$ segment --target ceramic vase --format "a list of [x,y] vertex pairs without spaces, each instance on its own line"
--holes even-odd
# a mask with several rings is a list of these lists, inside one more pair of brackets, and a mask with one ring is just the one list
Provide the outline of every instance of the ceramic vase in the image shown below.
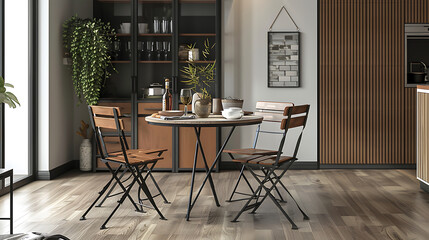
[[91,163],[92,157],[92,145],[90,139],[83,139],[83,140],[80,146],[80,170],[83,171],[91,171],[92,169],[92,161]]
[[206,118],[210,115],[211,109],[211,103],[210,99],[200,99],[195,102],[195,114],[200,118]]
[[201,99],[200,94],[201,93],[194,93],[192,99],[192,113],[195,113],[195,102],[200,99]]

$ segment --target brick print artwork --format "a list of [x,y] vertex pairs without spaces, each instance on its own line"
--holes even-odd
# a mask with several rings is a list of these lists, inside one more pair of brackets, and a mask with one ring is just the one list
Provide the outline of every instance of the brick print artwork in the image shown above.
[[268,73],[269,71],[268,87],[300,87],[299,76],[299,32],[268,32]]

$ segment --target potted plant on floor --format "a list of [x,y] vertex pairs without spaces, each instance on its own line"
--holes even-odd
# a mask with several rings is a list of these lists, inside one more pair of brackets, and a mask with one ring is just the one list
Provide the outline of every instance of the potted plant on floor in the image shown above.
[[71,57],[72,79],[75,92],[80,102],[84,99],[88,105],[97,105],[100,95],[100,91],[105,81],[111,74],[109,70],[115,70],[111,63],[111,47],[114,39],[115,31],[111,28],[110,23],[105,23],[97,19],[82,19],[74,16],[63,24],[63,35],[64,47],[69,56]]
[[80,130],[75,133],[83,138],[82,142],[80,146],[80,170],[83,171],[91,171],[92,167],[91,161],[92,157],[92,145],[90,139],[93,134],[91,129],[88,135],[88,131],[89,125],[82,120],[81,121],[81,125],[79,129]]
[[[180,70],[183,78],[182,82],[190,86],[192,90],[196,93],[193,97],[193,109],[198,117],[208,117],[210,113],[211,109],[211,96],[208,90],[211,86],[211,85],[215,80],[216,60],[212,63],[197,63],[192,60],[188,60],[187,65]],[[202,53],[204,62],[208,61],[211,52],[215,46],[215,44],[211,45],[207,38],[204,43],[204,49]],[[194,53],[195,44],[191,45],[187,45],[190,52]]]

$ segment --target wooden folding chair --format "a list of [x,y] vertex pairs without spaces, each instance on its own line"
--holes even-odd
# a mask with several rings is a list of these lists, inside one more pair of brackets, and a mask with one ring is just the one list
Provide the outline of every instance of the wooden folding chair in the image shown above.
[[[295,106],[290,102],[280,102],[258,101],[256,104],[256,110],[254,114],[263,117],[263,123],[278,123],[279,127],[284,117],[285,119],[284,112],[287,107]],[[222,152],[228,153],[233,161],[236,157],[232,154],[239,155],[244,155],[257,157],[262,156],[277,155],[278,150],[257,149],[256,148],[260,133],[270,135],[270,136],[283,134],[283,131],[271,131],[261,130],[261,123],[257,127],[252,148],[236,149],[225,150]],[[254,191],[247,178],[244,173],[245,167],[246,166],[242,165],[238,178],[231,194],[227,202],[234,202],[238,201],[247,200],[247,198],[233,199],[234,195],[236,194],[248,196],[253,196]],[[238,192],[237,189],[242,178],[244,179],[251,192],[251,193]],[[280,193],[277,187],[274,188],[279,196],[279,202],[286,202]]]
[[[150,177],[158,192],[157,194],[153,195],[153,198],[161,196],[166,204],[170,204],[170,203],[165,196],[158,184],[156,180],[152,174],[154,168],[157,162],[147,165],[142,169],[142,172],[146,172],[146,175],[144,177],[144,181]],[[127,153],[132,154],[141,154],[146,155],[144,154],[152,155],[157,154],[157,156],[160,156],[169,149],[130,149],[127,141],[125,137],[123,139],[126,150]],[[121,192],[117,193],[112,193],[117,186],[117,182],[114,182],[107,193],[95,207],[101,207],[108,198],[116,196],[122,193]],[[122,151],[117,151],[109,152],[106,146],[106,143],[104,139],[104,135],[100,132],[100,143],[105,154],[109,156],[113,156],[122,155]],[[144,213],[143,206],[150,208],[150,206],[144,205],[142,202],[149,199],[145,198],[141,198],[141,187],[138,190],[138,205],[140,205],[140,211]],[[131,174],[127,177],[124,175],[129,172],[127,168],[123,168],[121,175],[119,175],[119,179],[124,183],[130,180],[132,176]],[[98,109],[107,109],[110,107],[92,106]]]
[[[254,191],[252,196],[248,200],[233,220],[231,221],[235,223],[243,212],[248,210],[253,209],[251,213],[255,213],[256,211],[268,196],[269,197],[289,221],[292,225],[292,229],[299,229],[279,203],[271,192],[272,192],[278,183],[284,188],[294,201],[304,217],[304,220],[309,220],[309,218],[301,208],[293,197],[281,181],[281,179],[294,162],[298,159],[296,158],[302,137],[307,121],[309,109],[310,105],[302,105],[300,106],[286,107],[283,114],[286,118],[282,119],[280,129],[284,132],[280,142],[278,150],[275,156],[270,155],[266,156],[262,155],[254,156],[239,159],[235,159],[232,161],[241,162],[259,184],[258,188]],[[281,156],[286,137],[288,130],[292,129],[302,127],[296,143],[294,151],[292,156]],[[260,169],[264,174],[263,176],[256,174],[254,169]],[[265,195],[260,198],[261,190],[265,190]],[[275,173],[275,170],[281,170],[280,174]],[[255,203],[251,204],[252,200],[256,200]],[[268,188],[266,184],[272,184]]]
[[[136,182],[139,186],[139,191],[142,190],[153,207],[157,212],[162,220],[166,220],[158,208],[146,184],[147,177],[142,177],[142,172],[146,169],[153,169],[153,167],[158,161],[164,159],[160,156],[165,149],[146,150],[134,149],[129,150],[124,133],[124,124],[120,109],[116,107],[88,106],[92,126],[95,134],[96,144],[101,156],[101,160],[113,175],[102,189],[95,200],[81,217],[81,220],[85,220],[86,216],[89,212],[108,189],[114,179],[116,184],[119,185],[123,192],[119,193],[122,195],[117,205],[100,228],[105,229],[108,222],[127,197],[137,211],[141,212],[137,205],[131,196],[130,191]],[[115,130],[122,150],[118,152],[108,153],[103,138],[102,129]],[[126,187],[118,175],[122,169],[126,169],[131,175],[131,182]],[[111,166],[112,162],[120,165],[115,169]],[[152,165],[152,167],[147,166]],[[157,185],[155,180],[156,187]]]

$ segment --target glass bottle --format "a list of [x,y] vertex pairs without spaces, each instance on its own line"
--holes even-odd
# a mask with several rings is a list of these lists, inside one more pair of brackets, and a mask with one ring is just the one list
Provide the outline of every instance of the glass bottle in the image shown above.
[[162,105],[162,109],[163,111],[167,111],[172,110],[172,95],[170,91],[170,81],[167,77],[165,80],[165,92],[163,96]]

